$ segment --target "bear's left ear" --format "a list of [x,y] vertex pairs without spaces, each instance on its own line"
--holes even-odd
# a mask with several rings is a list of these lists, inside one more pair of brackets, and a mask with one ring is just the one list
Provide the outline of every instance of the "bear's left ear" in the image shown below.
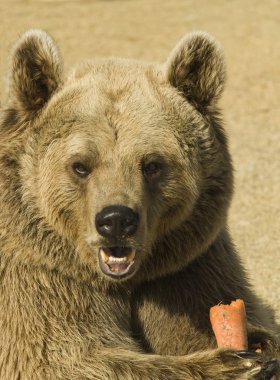
[[225,67],[222,50],[218,44],[211,36],[206,33],[200,32],[194,32],[189,34],[180,41],[171,54],[167,62],[167,74],[169,82],[181,92],[186,99],[202,112],[209,106],[215,103],[221,94],[225,80]]
[[62,61],[57,47],[55,43],[49,35],[43,31],[39,30],[29,30],[22,35],[16,43],[12,52],[11,61],[11,68],[9,88],[9,99],[15,108],[28,112],[36,111],[42,108],[61,84],[62,80]]

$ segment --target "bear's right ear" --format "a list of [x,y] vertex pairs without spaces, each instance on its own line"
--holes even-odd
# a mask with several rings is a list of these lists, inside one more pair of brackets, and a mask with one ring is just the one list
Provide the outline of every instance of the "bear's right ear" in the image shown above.
[[11,61],[11,69],[9,87],[9,100],[13,107],[28,113],[36,111],[42,108],[62,83],[62,61],[57,47],[55,43],[49,35],[43,31],[39,30],[29,30],[22,35],[16,43],[12,52]]
[[167,62],[167,77],[171,85],[177,88],[180,93],[201,112],[205,111],[207,107],[213,105],[217,100],[222,92],[225,80],[225,66],[223,57],[223,53],[218,43],[209,34],[202,32],[194,32],[189,34],[180,41],[171,54]]

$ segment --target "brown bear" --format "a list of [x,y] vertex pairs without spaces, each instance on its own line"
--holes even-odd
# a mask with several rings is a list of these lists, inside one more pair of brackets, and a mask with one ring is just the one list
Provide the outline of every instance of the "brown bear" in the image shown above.
[[[15,45],[12,53],[7,104],[1,109],[0,148],[0,380],[121,380],[262,379],[279,378],[277,329],[272,312],[253,293],[231,240],[227,227],[227,215],[233,188],[232,165],[217,103],[223,89],[225,74],[223,55],[219,46],[211,36],[200,32],[190,34],[183,38],[164,64],[145,63],[121,58],[98,59],[86,62],[74,69],[67,78],[63,78],[62,63],[58,49],[52,38],[43,31],[31,30],[22,35]],[[220,302],[228,303],[237,297],[245,300],[248,320],[249,352],[217,349],[209,321],[209,308]],[[259,342],[263,345],[261,354],[252,351],[253,344]]]

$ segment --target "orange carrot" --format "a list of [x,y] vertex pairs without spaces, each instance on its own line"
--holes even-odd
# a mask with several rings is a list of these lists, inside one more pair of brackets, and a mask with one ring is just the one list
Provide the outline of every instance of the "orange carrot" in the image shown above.
[[246,327],[246,317],[245,306],[243,300],[239,300],[234,301],[229,305],[217,305],[210,308],[210,319],[213,330],[217,341],[218,347],[225,348],[231,348],[237,350],[247,350],[248,348],[247,332]]

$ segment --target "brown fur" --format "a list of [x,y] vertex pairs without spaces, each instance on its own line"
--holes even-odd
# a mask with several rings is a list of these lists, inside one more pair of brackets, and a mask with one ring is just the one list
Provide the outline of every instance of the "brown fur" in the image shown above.
[[[190,34],[180,42],[164,65],[150,64],[115,58],[90,61],[78,66],[66,80],[62,80],[62,63],[56,45],[48,35],[40,31],[29,31],[20,38],[13,49],[8,103],[2,110],[0,136],[0,332],[0,380],[51,380],[122,379],[132,380],[241,379],[268,379],[277,372],[276,363],[271,363],[270,358],[278,355],[277,330],[272,313],[252,292],[227,230],[227,213],[232,194],[232,166],[217,104],[223,88],[225,73],[221,49],[211,37],[202,33]],[[95,215],[107,205],[124,205],[138,211],[140,218],[138,231],[122,243],[136,248],[140,263],[136,274],[124,280],[111,280],[100,271],[97,255],[99,247],[109,243],[97,233],[94,222]],[[249,344],[262,341],[264,355],[238,354],[229,350],[217,350],[209,322],[209,307],[220,302],[228,302],[242,297],[247,305]],[[159,178],[149,182],[141,170],[151,160],[159,160],[163,165]],[[86,178],[77,178],[70,166],[77,160],[85,164],[91,174]]]

